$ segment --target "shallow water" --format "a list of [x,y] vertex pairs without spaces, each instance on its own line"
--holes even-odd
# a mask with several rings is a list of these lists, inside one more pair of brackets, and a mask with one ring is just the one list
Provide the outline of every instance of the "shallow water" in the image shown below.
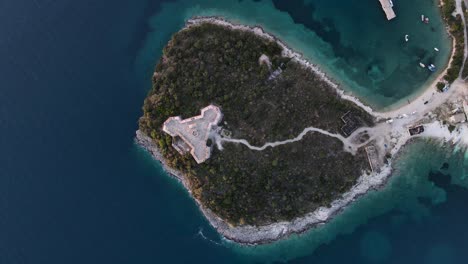
[[[453,243],[453,247],[461,257],[464,253],[463,248],[468,238],[467,234],[460,234],[456,239],[447,234],[440,238],[435,236],[436,232],[430,233],[437,225],[449,225],[459,223],[451,217],[467,219],[468,215],[462,210],[454,208],[449,204],[461,204],[468,196],[467,190],[459,186],[467,183],[468,169],[468,159],[463,156],[468,155],[466,150],[454,153],[449,145],[441,147],[438,143],[431,143],[427,141],[418,141],[404,150],[396,165],[396,171],[389,181],[385,188],[378,191],[372,191],[347,208],[344,212],[327,224],[298,236],[272,244],[253,248],[241,247],[229,243],[225,245],[231,247],[240,255],[249,260],[264,261],[288,260],[303,256],[299,260],[320,260],[326,263],[341,263],[350,258],[365,262],[392,263],[414,263],[423,258],[422,252],[429,247],[437,245],[438,241],[445,243]],[[446,184],[443,189],[428,178],[430,173],[437,174],[452,175],[451,181],[457,185]],[[416,244],[415,252],[409,252],[408,248],[412,248]],[[441,169],[444,163],[448,163],[448,169]],[[458,233],[449,228],[448,233]],[[451,215],[446,214],[451,211]],[[457,227],[463,229],[461,225]]]
[[[237,21],[266,22],[269,31],[280,35],[292,46],[304,52],[308,57],[341,65],[340,59],[334,58],[332,44],[323,41],[306,27],[293,23],[301,14],[278,10],[272,2],[194,2],[172,1],[166,4],[155,1],[51,1],[16,0],[0,3],[0,27],[2,34],[0,41],[0,132],[0,263],[185,263],[192,262],[217,263],[259,262],[285,260],[298,263],[341,263],[345,262],[369,263],[463,263],[468,257],[466,250],[468,216],[465,203],[468,190],[456,186],[468,186],[468,154],[465,150],[418,143],[407,150],[402,161],[398,163],[399,171],[384,190],[370,193],[328,225],[289,240],[263,247],[247,248],[223,242],[202,216],[184,189],[174,180],[168,177],[146,152],[135,146],[133,140],[142,103],[150,86],[150,78],[154,65],[170,35],[182,27],[184,19],[194,14],[226,14]],[[451,174],[454,185],[437,186],[427,178],[431,171]],[[400,1],[395,1],[398,15],[411,2],[410,10],[429,8],[431,13],[431,1]],[[324,14],[331,13],[334,1],[311,1]],[[375,6],[374,19],[383,19],[383,13]],[[340,42],[346,44],[353,36],[342,36]],[[445,161],[449,164],[448,170],[439,170]],[[347,24],[336,22],[336,29]],[[197,234],[201,229],[206,239]],[[362,6],[355,0],[356,8]]]
[[[162,10],[153,15],[149,22],[154,33],[150,33],[138,61],[140,66],[147,69],[148,57],[157,58],[162,47],[166,42],[171,33],[183,26],[185,20],[194,16],[220,16],[237,23],[262,26],[266,31],[275,35],[316,64],[342,85],[343,89],[356,95],[372,106],[382,109],[398,103],[405,103],[427,83],[431,82],[438,72],[432,74],[419,66],[419,61],[428,65],[433,62],[441,70],[447,62],[451,48],[451,43],[446,33],[434,0],[395,1],[396,20],[387,21],[378,1],[368,0],[341,1],[336,0],[282,1],[214,1],[206,0],[198,1],[182,0],[163,4]],[[431,18],[429,25],[421,22],[421,13]],[[409,34],[409,42],[404,41],[405,34]],[[436,53],[434,46],[441,50]]]

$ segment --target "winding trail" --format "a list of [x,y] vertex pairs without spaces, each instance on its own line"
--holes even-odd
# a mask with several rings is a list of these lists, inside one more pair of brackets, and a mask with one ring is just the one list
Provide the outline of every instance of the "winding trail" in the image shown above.
[[[320,133],[337,139],[343,143],[343,147],[345,151],[355,154],[359,148],[365,145],[369,142],[375,138],[371,135],[376,129],[376,127],[371,128],[367,127],[362,127],[353,132],[348,138],[346,138],[339,134],[331,133],[325,130],[319,128],[313,127],[306,127],[297,137],[281,141],[271,142],[266,143],[262,146],[254,146],[250,144],[247,140],[243,139],[235,139],[224,137],[218,138],[223,142],[239,143],[245,145],[251,150],[262,151],[269,147],[275,147],[286,144],[296,142],[302,140],[307,133],[314,132]],[[363,132],[367,132],[369,134],[370,138],[363,143],[357,144],[352,142],[356,135]]]
[[[349,152],[354,155],[358,149],[366,145],[371,141],[376,140],[376,146],[382,150],[388,145],[397,150],[408,140],[407,129],[422,120],[435,109],[452,99],[468,97],[467,85],[460,77],[452,83],[450,89],[444,93],[437,92],[435,85],[445,74],[447,70],[446,68],[421,95],[408,104],[386,112],[378,112],[359,101],[360,100],[337,89],[342,99],[348,100],[353,102],[381,122],[371,128],[367,127],[362,127],[358,129],[346,138],[341,135],[311,126],[306,128],[295,138],[272,142],[268,142],[261,146],[253,146],[245,139],[235,139],[218,135],[214,138],[219,149],[222,149],[222,143],[226,142],[242,144],[252,150],[262,151],[270,147],[276,147],[282,145],[299,141],[308,133],[320,133],[340,140],[343,144],[343,150]],[[465,42],[463,64],[468,56],[468,41],[465,17],[462,10],[462,1],[468,1],[468,0],[455,0],[456,4],[456,9],[455,14],[460,14],[462,18]],[[369,135],[369,139],[362,143],[358,141],[359,134],[364,132]],[[386,123],[381,121],[391,119],[391,123]],[[449,66],[454,55],[453,49],[449,64]]]
[[[321,207],[312,212],[289,221],[276,222],[268,225],[252,226],[254,225],[232,226],[196,200],[200,209],[213,227],[226,239],[243,244],[251,245],[275,241],[294,233],[298,234],[316,226],[322,225],[338,214],[348,205],[370,190],[384,185],[392,171],[392,159],[411,137],[408,132],[407,128],[416,124],[424,124],[426,130],[417,137],[425,137],[442,139],[453,144],[460,142],[468,147],[468,124],[460,125],[460,128],[452,132],[444,123],[437,120],[431,112],[444,103],[450,101],[457,101],[462,98],[468,99],[468,92],[467,85],[459,77],[446,93],[437,93],[435,89],[435,83],[429,86],[425,93],[409,104],[390,111],[382,112],[376,112],[352,96],[346,94],[334,86],[344,99],[354,102],[381,122],[370,128],[363,127],[358,129],[348,138],[314,127],[305,128],[298,136],[292,139],[267,143],[260,147],[249,144],[247,140],[224,137],[220,134],[221,128],[212,131],[210,137],[214,139],[219,149],[222,149],[222,142],[229,142],[242,144],[253,150],[260,151],[268,148],[299,141],[309,132],[320,133],[340,140],[344,145],[345,151],[352,152],[363,146],[369,142],[375,140],[375,145],[379,150],[383,150],[391,154],[392,158],[389,163],[382,166],[381,172],[363,173],[352,188],[326,207]],[[164,168],[180,180],[191,195],[193,195],[185,178],[180,172],[168,166],[153,139],[145,135],[141,131],[137,131],[138,142],[152,153],[154,157],[162,162]],[[266,35],[261,29],[235,25],[218,18],[200,18],[191,22],[195,23],[210,21],[231,28],[239,28],[252,31],[259,35]],[[296,57],[298,61],[320,74],[316,67],[301,59],[299,54],[291,52],[283,43],[283,47]],[[220,243],[206,237],[201,228],[196,235],[215,244]],[[361,132],[366,132],[370,138],[363,143],[358,140]],[[395,119],[391,122],[382,122],[388,119]],[[468,55],[465,51],[465,60]],[[271,35],[266,36],[273,39]]]

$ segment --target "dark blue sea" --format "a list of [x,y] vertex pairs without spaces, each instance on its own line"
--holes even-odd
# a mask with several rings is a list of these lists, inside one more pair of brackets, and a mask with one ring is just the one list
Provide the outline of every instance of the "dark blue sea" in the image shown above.
[[[352,28],[359,24],[370,31],[384,14],[365,16],[372,12],[382,12],[371,0],[353,1],[355,6],[347,4],[348,18],[339,8],[338,1],[181,1],[80,0],[3,0],[0,6],[0,264],[43,263],[47,264],[102,263],[265,263],[466,263],[468,239],[468,153],[465,149],[433,142],[419,141],[406,149],[397,163],[395,174],[384,189],[370,193],[348,208],[330,223],[300,236],[266,246],[244,247],[222,240],[208,224],[182,186],[164,173],[158,163],[133,143],[143,100],[151,86],[150,75],[170,35],[182,27],[185,19],[193,15],[219,14],[240,22],[257,23],[278,34],[298,49],[307,44],[311,51],[303,54],[320,62],[329,60],[333,66],[326,70],[337,77],[345,75],[344,88],[366,97],[377,93],[375,103],[385,107],[417,91],[431,77],[408,66],[420,59],[446,61],[450,46],[436,17],[437,11],[432,0],[396,0],[397,10],[415,10],[416,21],[422,9],[434,19],[433,29],[423,29],[433,42],[393,50],[399,57],[363,53],[368,42],[372,51],[392,43],[360,41],[353,47],[352,36],[343,32],[343,25]],[[391,75],[391,83],[401,79],[409,85],[405,90],[390,92],[384,79]],[[428,51],[435,45],[440,46],[441,54],[436,56]],[[341,15],[333,21],[333,7]],[[398,28],[405,27],[403,21],[392,25]],[[323,57],[312,53],[323,50]],[[409,67],[412,75],[404,71]]]

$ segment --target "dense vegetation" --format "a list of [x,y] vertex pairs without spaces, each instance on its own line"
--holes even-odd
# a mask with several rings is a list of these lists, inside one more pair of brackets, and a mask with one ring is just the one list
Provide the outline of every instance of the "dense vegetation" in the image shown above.
[[[355,156],[343,151],[342,141],[316,133],[308,134],[302,141],[260,151],[253,151],[240,144],[225,143],[222,152],[214,148],[211,159],[199,165],[188,155],[182,156],[171,147],[171,138],[161,130],[162,124],[168,117],[178,115],[186,117],[198,114],[201,108],[211,103],[221,106],[224,116],[222,126],[232,133],[232,137],[245,139],[254,144],[262,144],[268,141],[281,140],[297,136],[304,128],[312,125],[333,132],[339,132],[342,125],[341,116],[350,110],[364,124],[373,125],[372,117],[348,101],[340,100],[335,90],[313,73],[295,62],[281,56],[281,48],[274,42],[260,38],[252,33],[229,29],[211,24],[202,24],[176,33],[165,48],[153,78],[153,86],[144,103],[143,109],[144,113],[139,122],[140,130],[153,138],[160,148],[169,165],[185,173],[190,184],[193,195],[207,207],[232,224],[265,224],[297,217],[329,203],[351,187],[363,170],[370,170],[363,149]],[[271,69],[265,64],[259,64],[261,54],[267,55],[272,63]],[[280,65],[284,70],[274,81],[267,79]]]
[[444,82],[438,82],[436,85],[436,87],[439,92],[443,92],[443,90],[446,85]]
[[442,0],[441,10],[445,21],[448,27],[450,33],[454,39],[455,43],[455,53],[452,61],[450,65],[444,78],[447,82],[451,83],[458,78],[462,69],[463,62],[464,58],[464,31],[463,22],[460,14],[455,17],[451,14],[456,10],[455,4],[455,0]]

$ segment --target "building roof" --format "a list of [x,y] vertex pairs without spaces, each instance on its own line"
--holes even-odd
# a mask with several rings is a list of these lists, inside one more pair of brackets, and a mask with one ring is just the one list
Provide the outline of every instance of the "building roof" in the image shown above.
[[424,132],[424,126],[420,125],[421,126],[412,127],[408,129],[409,133],[411,136],[420,134]]
[[168,118],[164,123],[162,130],[173,137],[179,137],[189,146],[191,154],[197,163],[202,163],[210,157],[211,153],[211,148],[206,145],[208,139],[212,128],[220,122],[222,118],[222,114],[219,108],[213,105],[209,105],[201,110],[201,114],[193,117],[182,120],[179,116]]
[[450,122],[455,123],[461,123],[466,121],[466,118],[464,113],[460,113],[458,114],[452,115],[449,119]]

